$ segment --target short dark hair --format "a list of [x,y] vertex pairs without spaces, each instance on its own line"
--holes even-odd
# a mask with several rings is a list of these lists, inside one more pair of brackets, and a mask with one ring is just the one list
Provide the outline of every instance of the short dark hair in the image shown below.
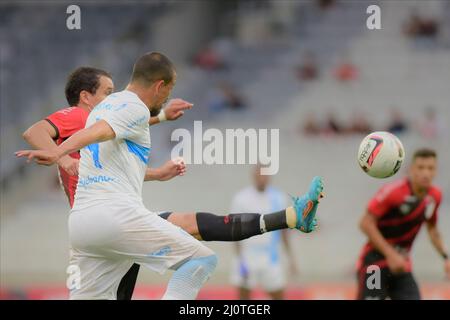
[[66,99],[70,106],[78,105],[81,91],[85,90],[94,95],[100,84],[100,77],[105,76],[112,79],[111,75],[107,72],[103,70],[91,67],[79,67],[70,74],[67,81],[65,88],[65,93]]
[[168,57],[160,53],[156,52],[151,52],[145,54],[138,59],[134,65],[131,80],[133,82],[137,81],[146,84],[151,84],[159,80],[163,80],[166,85],[170,83],[173,80],[175,68],[173,64]]
[[418,158],[431,158],[429,157],[437,158],[437,154],[435,150],[427,148],[422,148],[416,150],[413,155],[413,161]]

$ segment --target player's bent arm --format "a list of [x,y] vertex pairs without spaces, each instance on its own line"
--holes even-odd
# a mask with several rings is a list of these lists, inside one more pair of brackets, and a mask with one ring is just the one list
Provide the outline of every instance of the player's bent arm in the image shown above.
[[359,225],[362,232],[366,234],[373,246],[379,251],[386,257],[388,257],[393,254],[398,254],[395,250],[387,241],[383,236],[379,230],[377,226],[377,218],[373,215],[368,212],[367,211],[362,218]]
[[168,102],[168,106],[161,110],[157,117],[151,117],[149,121],[149,126],[160,123],[167,120],[172,121],[176,120],[184,115],[184,111],[192,108],[193,104],[181,99],[173,99]]
[[[23,133],[23,137],[26,142],[35,149],[43,150],[56,151],[57,147],[58,147],[54,140],[57,136],[57,133],[55,129],[49,122],[45,120],[41,120],[30,127]],[[67,172],[71,175],[78,175],[78,160],[72,158],[68,155],[59,158],[58,164]]]
[[152,126],[152,125],[160,123],[160,122],[157,116],[153,116],[155,117],[151,117],[149,123],[150,126]]
[[161,181],[166,181],[171,179],[177,176],[181,176],[185,174],[186,170],[186,166],[183,160],[178,159],[174,159],[166,162],[165,164],[158,168],[147,168],[145,176],[143,181],[154,181],[156,180]]
[[144,179],[144,181],[158,181],[161,175],[160,170],[157,168],[147,168],[146,171]]
[[437,228],[437,224],[433,223],[427,223],[427,230],[431,241],[433,245],[440,255],[445,258],[446,256],[448,259],[448,254],[444,245],[439,229]]
[[102,142],[114,139],[115,137],[115,133],[111,126],[104,120],[100,120],[96,122],[96,123],[89,127],[79,131],[73,135],[59,146],[58,147],[57,154],[58,158],[67,154],[80,150],[85,147],[93,143]]
[[53,139],[56,138],[57,134],[55,128],[46,121],[42,120],[37,122],[27,129],[22,135],[25,141],[31,146],[36,149],[51,150],[56,150],[57,146]]
[[39,165],[51,165],[57,162],[59,159],[68,154],[79,150],[86,146],[96,142],[100,142],[110,140],[115,138],[115,133],[111,126],[104,120],[100,120],[91,126],[77,132],[54,150],[23,150],[16,152],[16,157],[27,157],[29,163],[33,158]]

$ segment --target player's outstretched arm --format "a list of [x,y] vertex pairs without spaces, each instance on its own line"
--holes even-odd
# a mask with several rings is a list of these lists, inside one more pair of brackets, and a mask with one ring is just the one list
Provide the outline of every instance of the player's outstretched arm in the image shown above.
[[185,174],[186,170],[186,166],[183,160],[179,158],[167,161],[164,165],[158,168],[147,168],[145,176],[144,181],[166,181],[171,179],[177,176],[181,176]]
[[402,255],[398,253],[395,249],[383,236],[378,228],[377,223],[377,218],[367,211],[360,221],[360,228],[367,236],[374,247],[379,251],[386,257],[389,268],[394,273],[402,272],[406,270],[406,259]]
[[[54,140],[57,136],[57,133],[55,129],[49,122],[44,120],[40,120],[27,129],[22,135],[24,139],[29,145],[35,149],[42,150],[56,150],[58,146],[57,145]],[[58,161],[58,165],[62,167],[65,171],[71,175],[78,175],[78,170],[79,160],[72,158],[68,155],[61,157]]]
[[444,269],[448,279],[450,279],[450,261],[442,239],[441,234],[438,228],[437,227],[436,223],[427,223],[427,230],[431,241],[433,245],[437,251],[444,259]]
[[192,108],[193,104],[186,101],[182,99],[172,99],[165,108],[161,110],[159,115],[154,117],[150,117],[149,125],[153,125],[167,120],[171,121],[176,120],[181,117],[184,113],[184,111]]
[[107,122],[101,119],[91,126],[85,129],[79,131],[72,136],[54,150],[23,150],[16,152],[16,157],[27,157],[29,162],[34,159],[35,162],[41,165],[51,165],[58,161],[62,157],[68,154],[79,150],[86,146],[96,142],[100,142],[110,140],[115,138],[115,132]]

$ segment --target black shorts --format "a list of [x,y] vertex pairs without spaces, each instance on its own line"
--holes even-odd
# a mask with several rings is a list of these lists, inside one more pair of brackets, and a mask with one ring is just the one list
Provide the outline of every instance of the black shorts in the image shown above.
[[[141,265],[134,263],[128,271],[123,277],[118,287],[117,294],[117,300],[131,300],[134,290],[139,271]],[[159,215],[160,217],[167,220],[167,219],[172,212],[164,212]]]
[[[419,289],[416,281],[410,272],[398,274],[393,274],[387,267],[383,268],[378,268],[379,272],[371,270],[366,267],[362,267],[359,271],[357,276],[358,278],[358,288],[357,299],[362,300],[383,300],[387,298],[394,300],[420,300],[421,298]],[[379,279],[373,278],[379,275]]]

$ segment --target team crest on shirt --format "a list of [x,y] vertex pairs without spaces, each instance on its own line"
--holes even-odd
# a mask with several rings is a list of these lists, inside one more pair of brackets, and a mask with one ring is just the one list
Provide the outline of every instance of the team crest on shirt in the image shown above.
[[406,196],[402,205],[401,204],[399,210],[402,215],[406,216],[406,215],[411,213],[411,212],[417,205],[417,197],[411,195],[407,196]]
[[411,210],[411,206],[408,204],[402,204],[400,207],[400,213],[403,215],[407,215]]
[[426,202],[425,214],[425,218],[428,220],[431,218],[436,207],[436,202],[434,198],[432,196],[428,195],[427,196],[425,200]]
[[415,206],[416,201],[417,203],[417,198],[414,196],[410,195],[405,197],[404,202],[399,208],[399,210],[402,215],[406,215],[410,213],[413,209]]

